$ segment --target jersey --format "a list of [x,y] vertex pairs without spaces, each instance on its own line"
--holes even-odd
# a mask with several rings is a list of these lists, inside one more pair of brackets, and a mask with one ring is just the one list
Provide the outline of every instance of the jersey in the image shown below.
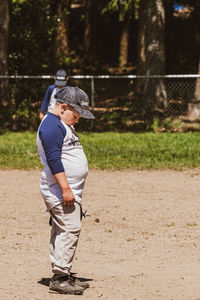
[[42,102],[40,111],[42,112],[49,111],[54,108],[55,105],[57,101],[58,100],[54,97],[59,90],[59,89],[55,84],[53,85],[52,85],[48,87]]
[[69,126],[62,122],[59,117],[52,113],[48,112],[41,123],[37,133],[37,143],[38,151],[41,161],[44,166],[41,176],[40,185],[40,190],[46,204],[48,210],[64,201],[62,198],[62,192],[54,176],[53,175],[61,172],[65,172],[68,182],[77,202],[81,204],[84,185],[88,172],[88,163],[83,149],[80,143],[79,138],[75,131],[73,126]]

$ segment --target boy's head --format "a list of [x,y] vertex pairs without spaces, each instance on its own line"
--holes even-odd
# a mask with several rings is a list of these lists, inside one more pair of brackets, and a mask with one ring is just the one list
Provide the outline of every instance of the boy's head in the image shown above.
[[54,76],[55,81],[55,85],[60,88],[62,88],[66,85],[68,77],[67,79],[67,72],[64,70],[59,70],[55,73],[57,74]]
[[57,97],[57,102],[61,103],[66,104],[70,107],[74,109],[81,117],[88,119],[93,119],[95,118],[91,112],[89,110],[89,99],[86,93],[81,89],[77,87],[66,86],[58,92],[55,96],[56,99]]
[[57,102],[53,110],[52,111],[54,114],[55,112],[57,116],[59,116],[62,121],[69,126],[73,125],[73,126],[77,123],[78,123],[81,116],[75,109],[67,104],[63,103]]

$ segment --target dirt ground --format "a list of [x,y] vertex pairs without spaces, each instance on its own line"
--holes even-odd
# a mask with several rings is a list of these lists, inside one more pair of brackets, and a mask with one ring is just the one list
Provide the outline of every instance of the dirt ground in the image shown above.
[[181,172],[169,170],[145,171],[102,171],[90,170],[84,193],[83,206],[91,216],[84,219],[81,235],[72,271],[76,272],[77,276],[89,282],[91,287],[85,291],[83,296],[62,295],[49,293],[48,286],[51,275],[48,248],[50,229],[48,222],[48,215],[45,211],[45,206],[39,192],[39,185],[40,171],[0,170],[1,193],[0,210],[0,265],[1,271],[0,300],[20,299],[47,300],[79,299],[88,300],[106,299],[113,300],[152,300],[156,299],[177,300],[200,300],[200,200],[200,168]]

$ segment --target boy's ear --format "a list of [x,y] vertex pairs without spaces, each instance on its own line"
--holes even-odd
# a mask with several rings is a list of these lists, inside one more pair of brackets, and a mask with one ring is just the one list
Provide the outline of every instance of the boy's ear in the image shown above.
[[62,105],[61,103],[61,111],[66,111],[68,109],[68,105],[63,103]]

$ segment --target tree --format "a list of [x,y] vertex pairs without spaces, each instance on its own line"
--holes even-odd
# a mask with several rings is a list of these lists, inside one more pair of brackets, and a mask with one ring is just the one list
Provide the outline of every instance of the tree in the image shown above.
[[124,15],[120,16],[121,26],[122,24],[122,29],[120,38],[120,42],[119,59],[119,66],[122,67],[126,66],[128,63],[128,57],[129,39],[130,19],[130,13],[128,12],[127,11]]
[[[165,74],[165,48],[164,44],[165,30],[165,13],[163,0],[141,0],[140,5],[139,19],[138,48],[138,54],[137,75],[161,75]],[[143,103],[145,103],[148,112],[152,112],[156,106],[160,108],[166,108],[167,104],[167,99],[166,90],[164,82],[162,78],[147,78],[138,80],[136,88],[137,90],[137,94],[143,99]]]
[[119,22],[121,26],[121,31],[119,35],[119,66],[122,67],[126,66],[128,63],[128,58],[129,40],[130,22],[131,18],[134,18],[134,7],[138,5],[139,0],[120,0],[122,1],[116,0],[110,0],[107,4],[103,11],[104,13],[107,12],[107,13],[118,12],[119,16]]
[[56,44],[56,57],[61,65],[63,60],[70,55],[69,35],[69,20],[70,14],[71,0],[59,0],[58,3],[57,13],[58,17],[57,19],[58,23],[57,29]]
[[97,16],[101,9],[104,3],[97,0],[90,0],[86,1],[86,10],[85,8],[86,16],[85,24],[84,41],[84,47],[85,53],[84,57],[85,61],[89,63],[90,65],[96,58],[96,52],[97,28]]
[[[8,0],[3,0],[1,1],[0,10],[0,75],[8,75],[8,40],[9,20],[9,11]],[[1,105],[5,106],[7,104],[8,94],[8,80],[6,79],[0,79],[0,97]]]
[[166,68],[165,70],[167,74],[172,74],[174,71],[176,75],[176,72],[174,66],[176,65],[174,56],[175,56],[177,60],[177,55],[174,55],[176,42],[177,38],[176,37],[176,32],[175,28],[176,28],[175,22],[173,14],[174,11],[173,6],[173,0],[165,0],[165,16],[166,20],[165,29],[165,47],[166,49],[165,54],[166,64]]
[[[197,78],[195,88],[195,101],[200,102],[200,78]],[[198,74],[199,76],[200,74],[200,59],[199,59]]]
[[[196,45],[198,56],[198,63],[197,72],[200,76],[200,31],[199,14],[200,4],[200,0],[196,0],[198,1],[194,1],[193,6],[194,4],[193,17],[195,26],[196,24],[195,29]],[[195,101],[196,101],[200,102],[200,78],[197,78],[195,88]]]
[[57,1],[53,0],[11,0],[9,3],[10,16],[9,31],[9,73],[19,75],[27,75],[42,74],[46,74],[49,72],[54,73],[57,68],[55,64],[56,42],[58,23],[57,7],[58,9]]

